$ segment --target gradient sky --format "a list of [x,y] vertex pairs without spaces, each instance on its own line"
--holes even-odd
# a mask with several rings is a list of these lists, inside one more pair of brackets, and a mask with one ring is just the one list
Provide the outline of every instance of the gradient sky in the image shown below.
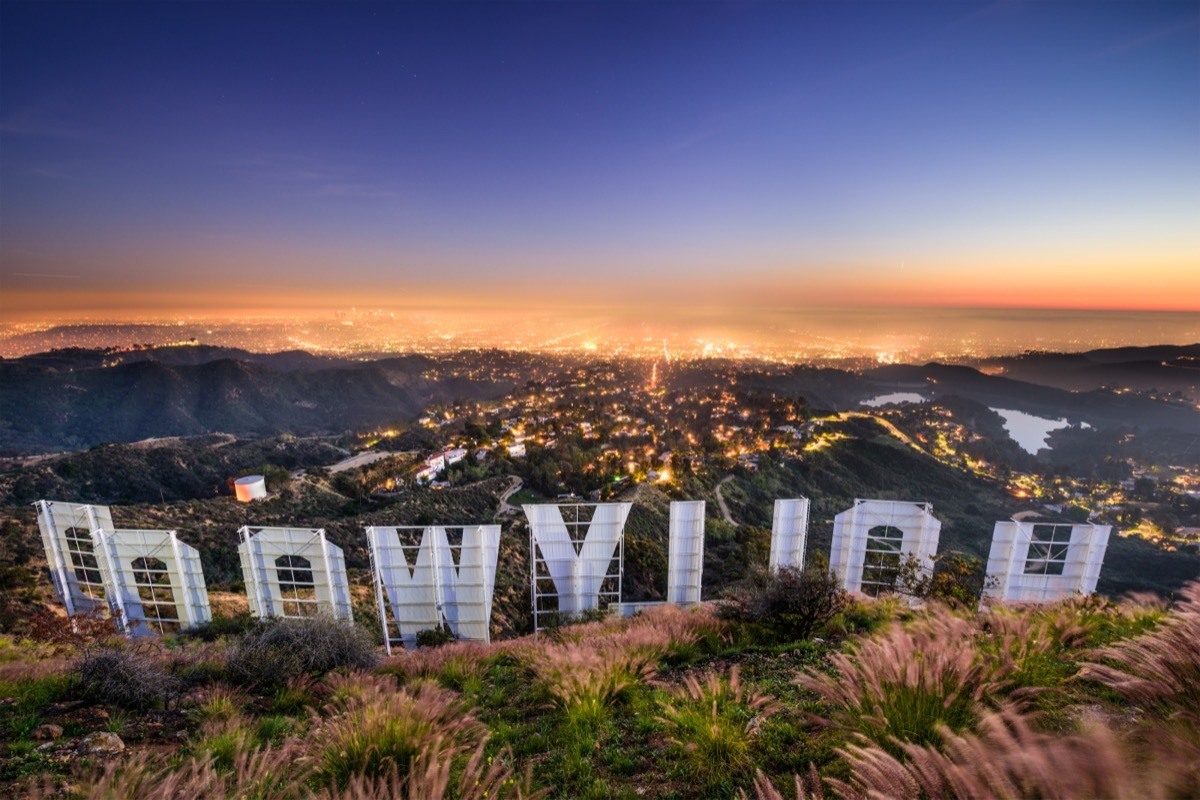
[[545,302],[624,302],[631,290],[656,301],[708,304],[923,304],[1200,310],[1200,9],[1191,2],[587,3],[17,3],[0,1],[0,314],[8,318],[110,307],[162,310],[254,305],[405,304],[417,298],[533,298]]

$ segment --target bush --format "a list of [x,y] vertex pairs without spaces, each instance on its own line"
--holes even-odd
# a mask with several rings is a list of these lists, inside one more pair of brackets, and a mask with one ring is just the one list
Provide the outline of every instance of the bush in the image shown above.
[[730,590],[720,608],[720,616],[736,621],[763,624],[789,640],[807,639],[822,625],[829,621],[846,607],[849,598],[832,572],[814,568],[801,569],[785,567],[775,571],[759,568],[752,571],[742,584]]
[[939,600],[954,606],[973,608],[978,605],[987,582],[984,563],[980,558],[956,552],[946,552],[933,557],[934,567],[931,571],[923,568],[920,561],[910,554],[901,561],[896,581],[897,591],[905,595],[926,600]]
[[835,653],[828,659],[836,674],[817,669],[806,669],[795,682],[817,694],[830,709],[829,722],[845,731],[862,735],[898,758],[904,743],[939,746],[949,732],[970,731],[988,705],[1003,694],[1016,663],[1007,657],[985,658],[976,645],[979,632],[973,622],[954,616],[945,606],[937,606],[933,614],[908,627],[897,623],[880,637],[859,642],[855,651]]
[[180,698],[184,688],[183,681],[169,672],[157,658],[144,651],[121,648],[104,648],[93,653],[76,667],[83,696],[96,702],[136,710],[154,707],[160,703],[168,708]]
[[247,611],[231,617],[213,617],[212,621],[179,631],[181,637],[195,638],[205,642],[213,642],[222,638],[237,636],[245,633],[254,627],[256,621]]
[[243,684],[260,688],[284,686],[290,680],[308,676],[318,676],[339,668],[370,668],[376,663],[378,656],[369,634],[351,622],[337,620],[326,616],[264,620],[236,641],[226,658],[229,678]]
[[456,638],[448,626],[439,626],[434,628],[421,630],[417,632],[415,639],[416,646],[420,648],[429,647],[438,647],[456,641]]

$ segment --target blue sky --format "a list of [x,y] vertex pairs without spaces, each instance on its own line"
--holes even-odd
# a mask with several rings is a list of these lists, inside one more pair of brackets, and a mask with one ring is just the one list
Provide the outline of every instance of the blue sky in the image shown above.
[[1067,305],[1200,307],[1200,12],[1194,2],[1027,3],[321,3],[3,3],[0,7],[0,279],[10,294],[53,305],[53,295],[190,291],[218,306],[241,285],[286,283],[299,295],[476,292],[530,286],[547,299],[613,280],[638,279],[666,287],[687,281],[694,302],[738,285],[748,303],[765,296],[788,301],[1019,303],[1022,296],[1093,282]]

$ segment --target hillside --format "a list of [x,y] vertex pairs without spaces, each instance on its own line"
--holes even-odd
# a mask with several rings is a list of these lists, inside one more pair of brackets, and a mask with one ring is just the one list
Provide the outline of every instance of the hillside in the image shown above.
[[[95,365],[95,351],[43,358],[39,356],[0,362],[0,454],[34,453],[83,448],[106,442],[129,442],[154,437],[194,435],[222,431],[236,435],[269,436],[285,432],[297,435],[324,434],[389,425],[416,418],[430,402],[460,398],[495,398],[503,395],[511,385],[488,380],[425,377],[423,358],[399,359],[298,369],[293,362],[306,360],[294,354],[277,354],[266,361],[291,365],[290,369],[275,368],[259,360],[200,360],[204,355],[184,348],[166,348],[168,361],[153,360],[148,350],[140,360],[123,360],[112,366]],[[177,356],[186,350],[190,355],[182,364]]]
[[[170,637],[165,648],[129,645],[93,627],[84,640],[86,659],[47,622],[29,642],[1,637],[0,722],[9,735],[0,741],[0,792],[15,798],[36,797],[224,800],[267,788],[277,800],[368,800],[399,797],[526,800],[736,798],[830,797],[844,800],[990,797],[1007,785],[1013,797],[1188,797],[1200,789],[1195,727],[1188,722],[1200,676],[1200,586],[1191,585],[1172,606],[1144,601],[1079,600],[978,613],[934,603],[915,611],[891,600],[849,599],[834,589],[809,590],[781,601],[776,588],[762,614],[748,620],[736,604],[655,608],[636,617],[563,626],[550,633],[489,644],[459,642],[381,657],[361,627],[323,618],[257,624],[231,619],[198,634]],[[794,613],[819,607],[815,623],[797,628]]]
[[891,365],[867,371],[863,376],[885,390],[919,389],[936,398],[946,395],[955,395],[972,399],[990,406],[1010,408],[1049,418],[1065,417],[1072,421],[1084,421],[1095,427],[1139,426],[1145,428],[1169,428],[1192,433],[1200,428],[1200,412],[1192,405],[1166,402],[1141,396],[1121,394],[1099,389],[1075,392],[1001,376],[988,375],[970,367],[932,363],[923,366],[907,365]]
[[[642,484],[617,497],[635,503],[626,527],[625,600],[661,600],[666,589],[668,505],[672,499],[704,499],[707,505],[703,585],[705,598],[716,598],[755,566],[767,563],[773,503],[776,498],[807,496],[813,501],[807,551],[809,560],[828,554],[834,515],[850,506],[857,497],[929,502],[943,525],[939,551],[958,551],[986,560],[995,522],[1041,505],[1013,498],[998,485],[946,465],[899,442],[883,426],[863,417],[828,425],[830,444],[795,458],[763,458],[757,471],[736,470],[720,488],[735,523],[723,521],[715,493],[719,476],[693,477],[667,491]],[[323,478],[321,469],[293,482],[270,500],[249,506],[209,494],[160,502],[154,488],[191,475],[174,459],[179,449],[120,446],[93,450],[87,467],[75,455],[62,463],[75,465],[63,475],[39,465],[33,475],[54,474],[53,493],[26,497],[38,484],[18,481],[21,505],[40,497],[110,503],[118,526],[178,529],[182,540],[199,548],[209,588],[238,592],[241,587],[236,553],[237,529],[244,524],[320,527],[344,550],[354,583],[369,586],[368,561],[363,530],[368,525],[466,524],[499,521],[503,527],[494,630],[497,635],[520,633],[528,626],[528,529],[522,514],[497,515],[508,478],[499,475],[442,490],[415,487],[391,496],[369,492],[370,475],[404,467],[399,460]],[[1098,590],[1113,597],[1128,591],[1171,592],[1200,575],[1200,556],[1183,552],[1167,552],[1143,540],[1113,536]],[[193,453],[190,458],[214,477],[235,463],[288,462],[288,466],[338,451],[321,442],[240,443]],[[17,521],[9,535],[18,550],[39,559],[40,543],[31,507],[0,508],[0,517]],[[136,502],[122,502],[133,488],[151,495]],[[360,611],[368,620],[373,613],[368,597],[363,596]],[[135,454],[149,456],[131,468],[124,459]],[[49,597],[46,576],[39,572],[43,597]],[[99,467],[110,454],[118,466]]]
[[1179,392],[1196,402],[1200,402],[1200,343],[1182,346],[1132,347],[1101,349],[1069,354],[1045,352],[1029,352],[1019,355],[987,359],[978,363],[987,370],[999,368],[1009,378],[1075,391],[1088,391],[1104,386],[1157,391],[1162,393]]

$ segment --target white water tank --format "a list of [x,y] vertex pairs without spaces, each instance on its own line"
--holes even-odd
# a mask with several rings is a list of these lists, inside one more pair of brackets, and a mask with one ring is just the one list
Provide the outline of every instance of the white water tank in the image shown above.
[[235,491],[237,500],[241,502],[250,502],[257,499],[262,499],[267,497],[267,491],[263,475],[251,475],[237,479],[234,484]]

